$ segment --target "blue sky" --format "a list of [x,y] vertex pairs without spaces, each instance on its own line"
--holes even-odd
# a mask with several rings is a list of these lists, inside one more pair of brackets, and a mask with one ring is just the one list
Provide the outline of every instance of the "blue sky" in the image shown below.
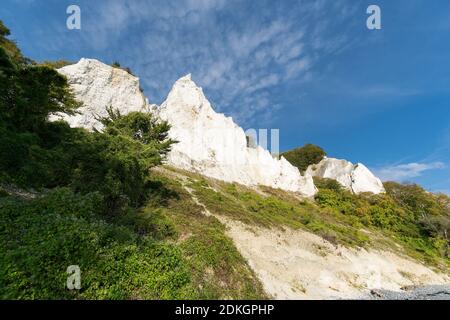
[[[365,164],[384,179],[420,183],[429,190],[450,193],[450,57],[450,0],[423,1],[419,0],[372,1],[336,0],[303,1],[225,0],[127,1],[1,0],[0,17],[11,30],[14,38],[27,56],[39,61],[62,59],[76,61],[82,57],[96,58],[107,63],[118,61],[139,76],[147,97],[154,103],[162,102],[176,79],[188,73],[204,90],[216,110],[230,115],[244,128],[280,128],[280,150],[285,150],[310,142],[322,146],[331,156]],[[81,9],[82,30],[67,30],[66,25],[66,7],[76,3]],[[366,26],[367,8],[372,3],[381,7],[382,30],[368,30]]]

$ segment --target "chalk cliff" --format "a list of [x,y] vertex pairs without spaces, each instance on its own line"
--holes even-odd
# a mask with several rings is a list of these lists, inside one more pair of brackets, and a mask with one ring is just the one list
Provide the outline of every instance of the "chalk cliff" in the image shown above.
[[306,173],[317,177],[333,179],[339,182],[346,189],[356,194],[366,192],[370,192],[375,194],[384,193],[385,190],[380,179],[373,175],[371,171],[367,167],[360,163],[354,164],[346,160],[342,160],[338,159],[325,157],[320,163],[308,167]]
[[266,150],[259,146],[252,148],[247,146],[247,140],[243,129],[236,125],[231,118],[215,112],[203,93],[202,89],[193,82],[189,74],[175,83],[166,100],[157,110],[159,117],[169,122],[172,126],[170,136],[180,142],[173,147],[168,159],[170,164],[184,169],[198,172],[207,176],[230,182],[236,182],[246,185],[264,185],[276,188],[297,192],[305,196],[313,196],[316,191],[312,178],[309,174],[301,175],[298,169],[293,166],[283,158],[279,160],[275,158]]
[[168,156],[168,163],[176,167],[197,172],[207,176],[229,182],[235,182],[247,185],[263,185],[295,192],[308,197],[312,196],[317,192],[310,174],[301,175],[298,170],[282,157],[279,161],[266,150],[258,146],[253,148],[248,148],[244,130],[234,123],[231,118],[215,112],[201,89],[194,83],[189,75],[181,78],[175,83],[166,100],[161,106],[150,105],[139,89],[139,79],[119,68],[115,68],[93,59],[81,59],[78,63],[61,68],[59,72],[67,77],[77,99],[84,103],[76,116],[62,114],[52,115],[51,120],[65,119],[71,126],[102,130],[102,126],[95,118],[106,115],[106,107],[117,109],[123,114],[135,111],[151,112],[171,124],[170,136],[179,141]]
[[114,108],[119,109],[122,114],[126,114],[132,111],[143,111],[148,110],[148,103],[140,89],[138,78],[119,68],[112,67],[94,59],[88,59],[82,58],[78,63],[66,66],[57,71],[66,76],[75,96],[79,101],[83,102],[83,106],[78,110],[79,114],[72,116],[64,114],[53,115],[50,120],[62,119],[66,121],[73,127],[83,127],[90,130],[94,129],[102,129],[102,125],[95,119],[98,117],[103,117],[107,115],[106,108],[111,106]]

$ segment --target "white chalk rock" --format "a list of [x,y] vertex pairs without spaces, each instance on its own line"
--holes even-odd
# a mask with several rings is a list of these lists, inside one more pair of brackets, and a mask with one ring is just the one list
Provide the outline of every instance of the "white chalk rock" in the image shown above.
[[148,102],[140,90],[139,79],[124,70],[107,65],[97,60],[82,58],[78,63],[66,66],[57,71],[66,76],[76,98],[83,103],[83,107],[78,109],[80,114],[72,116],[64,114],[56,114],[51,116],[50,120],[62,119],[68,122],[71,127],[83,127],[90,130],[95,129],[101,130],[102,126],[95,118],[107,116],[107,107],[111,107],[119,110],[123,115],[133,111],[143,111],[148,109]]
[[176,167],[195,172],[224,181],[240,183],[246,185],[263,185],[286,190],[296,192],[308,197],[312,196],[317,192],[310,174],[301,175],[298,169],[293,166],[283,158],[279,160],[275,158],[266,150],[260,147],[248,148],[246,136],[243,129],[236,125],[231,118],[215,112],[199,87],[191,79],[191,75],[181,78],[175,83],[166,100],[156,112],[160,118],[168,121],[172,127],[169,133],[170,137],[178,141],[168,156],[168,163]]
[[356,194],[366,192],[370,192],[375,194],[384,193],[385,190],[380,179],[373,175],[371,171],[367,167],[360,163],[354,165],[349,161],[326,157],[319,163],[314,165],[310,165],[306,171],[308,174],[322,178],[327,178],[336,180],[346,189]]
[[170,137],[179,141],[168,155],[168,164],[228,182],[236,182],[246,185],[263,185],[295,192],[308,197],[312,196],[317,192],[311,176],[307,174],[302,176],[299,171],[283,158],[280,160],[273,158],[269,152],[260,147],[248,148],[245,133],[232,119],[214,111],[200,88],[196,86],[189,75],[177,80],[162,107],[150,105],[139,89],[139,79],[121,69],[112,67],[93,59],[81,59],[77,64],[66,66],[57,71],[66,76],[76,98],[84,104],[78,110],[79,114],[72,116],[61,114],[51,115],[50,120],[64,119],[73,127],[102,130],[102,126],[96,118],[106,116],[110,106],[124,114],[134,111],[150,112],[171,123]]

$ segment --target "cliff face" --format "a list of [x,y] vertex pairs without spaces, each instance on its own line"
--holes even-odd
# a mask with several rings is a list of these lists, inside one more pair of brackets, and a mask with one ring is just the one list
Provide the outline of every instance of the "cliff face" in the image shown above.
[[313,196],[317,191],[310,175],[302,176],[299,171],[284,159],[274,159],[269,152],[260,147],[248,148],[244,131],[230,118],[215,112],[199,87],[192,81],[189,75],[178,80],[174,85],[165,102],[160,106],[150,105],[139,89],[139,79],[120,69],[112,67],[92,59],[81,59],[78,63],[57,70],[67,77],[77,99],[83,103],[83,107],[78,110],[80,114],[73,116],[61,114],[51,116],[52,120],[65,119],[71,126],[102,130],[102,125],[95,119],[99,116],[107,116],[106,107],[112,107],[124,114],[134,111],[145,111],[152,112],[171,124],[170,136],[179,141],[168,156],[168,163],[176,167],[198,172],[204,175],[229,182],[236,182],[246,185],[263,185],[295,192],[308,197]]
[[346,189],[356,194],[367,192],[371,192],[375,194],[384,193],[385,190],[380,179],[373,175],[369,169],[360,163],[354,165],[350,161],[331,158],[324,158],[319,164],[309,166],[306,172],[313,176],[318,176],[316,177],[333,179],[337,181]]
[[102,125],[95,118],[107,116],[106,108],[111,106],[120,110],[123,115],[133,111],[144,111],[148,109],[148,103],[139,88],[139,79],[122,69],[109,66],[93,59],[86,59],[82,58],[78,63],[63,67],[57,71],[66,76],[76,98],[84,104],[79,110],[79,114],[72,116],[61,114],[52,116],[50,120],[61,119],[67,121],[73,127],[83,127],[90,130],[94,129],[102,129]]
[[247,147],[247,140],[243,129],[236,125],[231,118],[215,112],[199,87],[192,81],[189,74],[175,83],[166,100],[158,110],[159,116],[170,123],[172,127],[170,134],[172,138],[180,142],[173,147],[168,160],[170,164],[188,170],[197,172],[207,176],[230,182],[236,182],[246,185],[264,185],[300,193],[305,196],[313,196],[316,191],[312,178],[309,174],[302,176],[298,170],[283,158],[279,160],[274,158],[268,151],[258,146],[254,148]]
[[64,119],[72,126],[101,130],[103,126],[95,119],[107,115],[106,107],[112,107],[124,114],[134,111],[151,112],[171,124],[170,136],[178,141],[168,157],[168,163],[176,167],[200,173],[206,176],[229,182],[235,182],[245,185],[263,185],[295,192],[307,197],[313,196],[317,191],[311,176],[335,179],[346,188],[355,193],[368,192],[379,193],[384,191],[382,183],[362,164],[354,165],[347,161],[327,158],[317,165],[309,168],[303,176],[299,170],[282,157],[280,160],[276,159],[266,150],[258,146],[248,148],[244,130],[234,123],[231,118],[215,112],[201,89],[192,80],[190,75],[180,78],[173,86],[162,106],[150,105],[140,90],[139,79],[123,70],[109,66],[96,60],[83,58],[78,63],[61,68],[59,72],[67,77],[77,99],[84,103],[76,116],[61,114],[51,116],[51,120]]

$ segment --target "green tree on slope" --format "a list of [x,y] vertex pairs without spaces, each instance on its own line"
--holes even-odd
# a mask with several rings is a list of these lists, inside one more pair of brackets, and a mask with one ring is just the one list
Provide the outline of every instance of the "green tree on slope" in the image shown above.
[[309,165],[318,163],[326,156],[326,152],[320,147],[316,145],[311,144],[307,144],[302,147],[298,148],[280,154],[287,159],[291,164],[295,166],[303,173],[307,169]]

